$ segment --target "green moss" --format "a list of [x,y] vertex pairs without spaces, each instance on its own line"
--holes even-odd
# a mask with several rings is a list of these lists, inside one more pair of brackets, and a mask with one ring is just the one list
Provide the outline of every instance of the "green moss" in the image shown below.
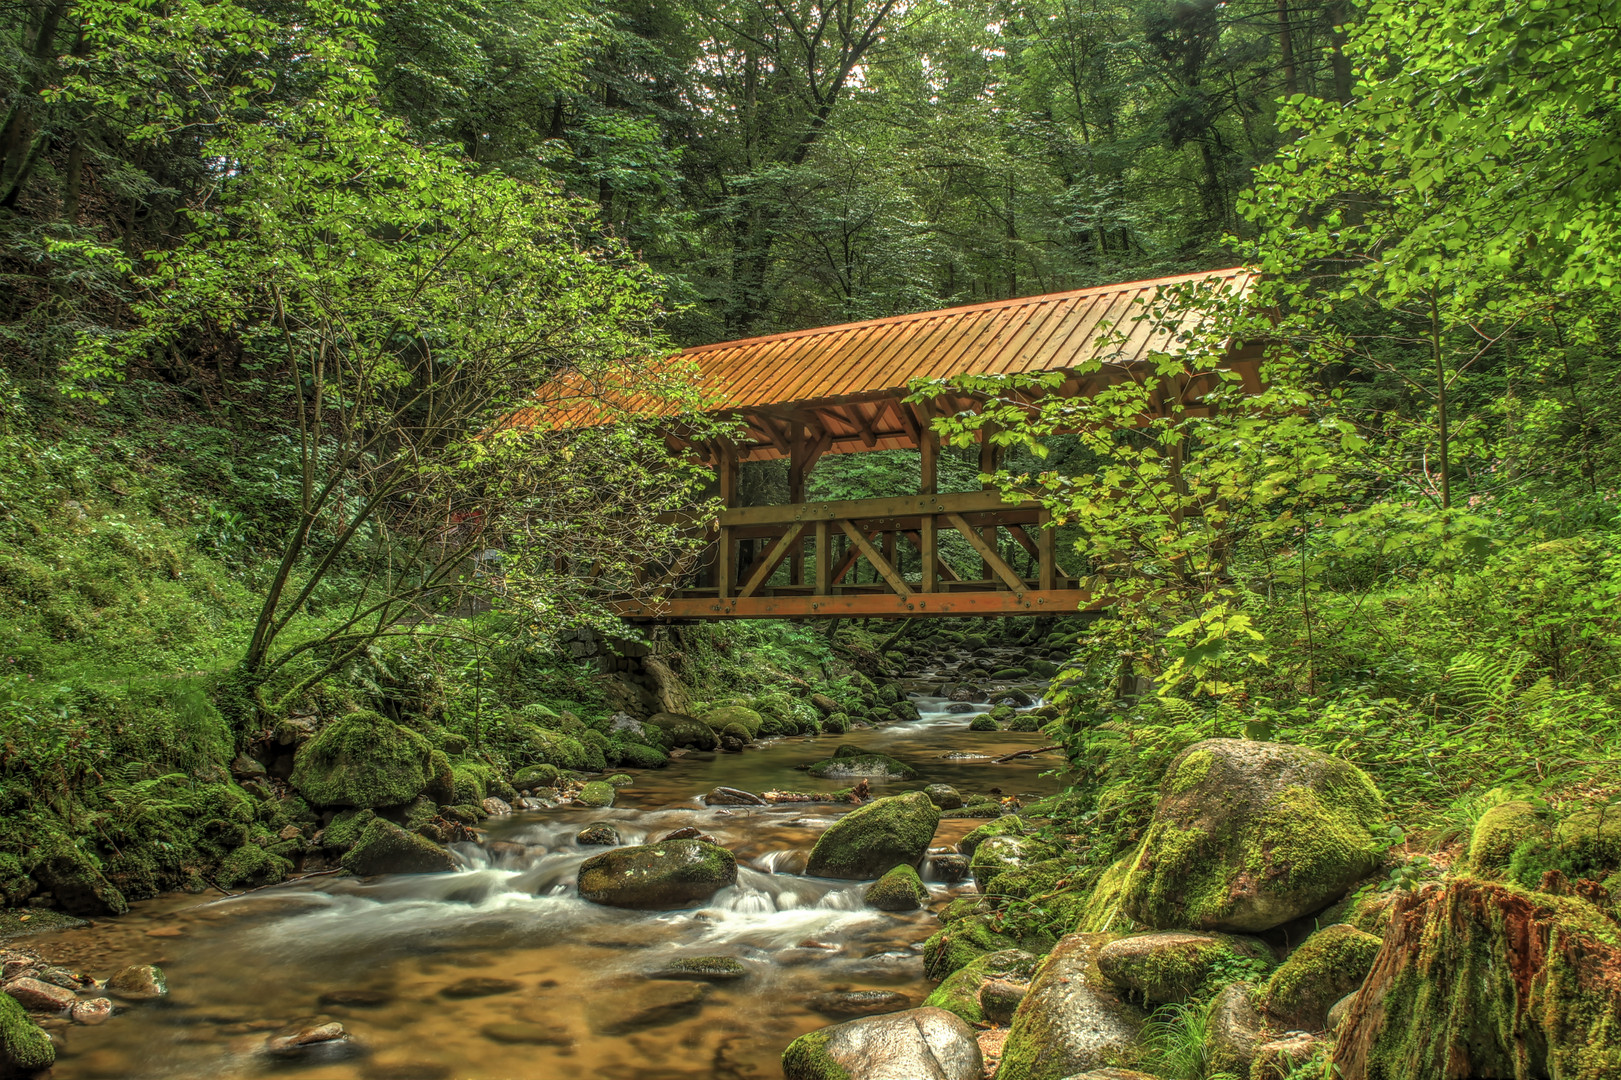
[[620,764],[627,767],[642,768],[662,768],[668,764],[669,758],[663,751],[653,747],[635,743],[626,743],[621,747]]
[[576,801],[586,806],[591,807],[603,808],[612,806],[615,798],[615,789],[613,785],[605,781],[590,781],[584,785],[576,797]]
[[55,1050],[48,1035],[31,1021],[23,1007],[8,995],[0,993],[0,1071],[34,1072],[49,1068],[55,1062]]
[[433,748],[424,737],[373,712],[355,712],[331,722],[298,750],[290,783],[315,806],[378,807],[404,805],[428,786]]
[[25,871],[21,863],[15,856],[8,853],[0,853],[0,907],[9,907],[21,905],[35,890],[34,884]]
[[1042,725],[1042,718],[1033,713],[1018,713],[1008,723],[1007,730],[1014,732],[1034,732],[1040,730]]
[[839,819],[819,837],[808,860],[806,874],[860,880],[873,879],[894,866],[904,864],[916,865],[923,857],[938,825],[939,813],[923,792],[909,792],[903,795],[882,798],[860,807]]
[[808,769],[809,775],[819,778],[838,779],[861,777],[906,780],[916,779],[918,775],[916,769],[906,763],[885,755],[869,753],[839,754],[814,764]]
[[968,730],[976,732],[993,732],[1001,730],[1000,725],[989,713],[976,715],[970,723]]
[[[724,706],[704,712],[700,719],[715,732],[722,733],[729,725],[736,724],[745,730],[748,739],[752,739],[759,733],[763,720],[759,712],[740,706]],[[788,719],[785,715],[778,719]]]
[[343,857],[340,864],[352,873],[365,876],[389,873],[416,873],[445,872],[454,869],[454,861],[446,851],[427,839],[408,832],[386,819],[378,818],[368,823],[357,842]]
[[1009,814],[974,829],[964,836],[958,844],[958,852],[972,857],[980,843],[993,837],[1008,835],[1026,835],[1036,832],[1037,826],[1028,819],[1016,814]]
[[254,844],[244,844],[229,855],[219,867],[216,878],[219,884],[227,888],[256,888],[284,880],[293,868],[291,862]]
[[1338,999],[1360,988],[1382,946],[1379,938],[1342,923],[1326,927],[1309,936],[1270,977],[1262,993],[1263,1010],[1287,1027],[1313,1031],[1324,1027],[1328,1010]]
[[849,718],[844,712],[836,712],[821,720],[819,727],[822,734],[846,734],[850,729],[850,723]]
[[554,786],[561,774],[557,766],[547,763],[522,767],[514,776],[513,783],[521,791],[528,791],[543,787]]
[[1180,794],[1199,784],[1208,776],[1214,756],[1207,750],[1197,750],[1185,756],[1169,781],[1171,792]]
[[923,952],[925,972],[930,979],[941,980],[966,967],[984,954],[1019,948],[1020,942],[1012,937],[993,930],[989,918],[977,915],[970,915],[953,921],[926,939]]
[[454,783],[452,800],[455,804],[468,805],[478,805],[487,797],[488,767],[476,763],[460,762],[453,766]]
[[1076,912],[1068,932],[1092,933],[1131,929],[1133,921],[1121,911],[1121,904],[1136,858],[1135,851],[1112,863],[1098,878],[1087,894],[1085,901]]
[[347,850],[356,842],[367,825],[377,816],[373,810],[367,809],[342,811],[336,815],[323,831],[320,839],[322,846],[335,850]]
[[782,1056],[783,1073],[785,1080],[852,1080],[851,1075],[827,1053],[826,1047],[829,1037],[826,1029],[805,1033],[793,1041],[785,1050]]
[[1032,978],[1040,959],[1024,950],[1003,950],[981,955],[940,983],[924,1002],[924,1006],[942,1008],[957,1015],[970,1024],[983,1024],[985,1019],[979,996],[980,987],[988,979],[1009,979],[1022,982]]
[[864,897],[869,906],[886,911],[913,911],[925,906],[929,900],[929,892],[915,869],[908,865],[900,865],[891,869],[865,890]]
[[1520,845],[1547,832],[1535,807],[1527,801],[1515,800],[1491,807],[1481,817],[1472,831],[1469,848],[1463,867],[1466,872],[1479,875],[1507,871],[1514,852]]

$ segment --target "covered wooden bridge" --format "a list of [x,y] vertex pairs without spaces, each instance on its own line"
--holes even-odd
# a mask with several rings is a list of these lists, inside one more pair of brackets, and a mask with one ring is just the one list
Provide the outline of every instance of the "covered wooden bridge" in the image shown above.
[[[936,417],[980,409],[981,398],[945,394],[920,403],[907,401],[913,381],[973,374],[1064,373],[1056,393],[1082,398],[1121,380],[1156,381],[1155,408],[1195,408],[1215,379],[1209,372],[1163,377],[1151,358],[1176,353],[1178,336],[1200,318],[1195,311],[1172,325],[1144,316],[1172,289],[1199,282],[1227,292],[1248,289],[1249,271],[1229,270],[1006,300],[695,347],[683,352],[716,402],[713,411],[738,423],[732,438],[698,438],[672,425],[665,434],[672,449],[697,456],[715,469],[723,510],[702,553],[680,565],[652,570],[661,587],[654,596],[619,601],[622,616],[639,619],[991,616],[1068,613],[1092,608],[1093,600],[1059,554],[1047,513],[1038,501],[1007,502],[997,490],[941,493],[938,478],[940,444],[930,425]],[[917,494],[836,502],[805,502],[806,481],[824,455],[908,448],[919,452]],[[786,458],[789,496],[784,505],[740,505],[742,464]],[[1227,362],[1252,390],[1259,386],[1259,350],[1233,348]],[[977,556],[977,566],[949,565],[941,556],[941,537],[959,535]],[[997,469],[999,448],[980,437],[980,472]],[[556,426],[592,423],[596,412],[583,406]]]

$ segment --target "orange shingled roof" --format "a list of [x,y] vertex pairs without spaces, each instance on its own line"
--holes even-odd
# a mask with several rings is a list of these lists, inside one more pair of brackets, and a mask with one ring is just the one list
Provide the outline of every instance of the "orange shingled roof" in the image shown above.
[[[1164,289],[1206,281],[1228,293],[1247,291],[1256,275],[1243,267],[1219,270],[955,307],[688,348],[671,359],[689,362],[715,412],[743,411],[768,406],[789,407],[903,396],[911,381],[971,374],[1007,374],[1070,370],[1092,361],[1126,365],[1175,348],[1177,334],[1196,325],[1200,313],[1192,311],[1173,327],[1140,318]],[[585,426],[610,420],[602,389],[558,387],[512,421],[558,428]],[[631,414],[658,415],[672,411],[668,403],[630,391],[615,404]]]

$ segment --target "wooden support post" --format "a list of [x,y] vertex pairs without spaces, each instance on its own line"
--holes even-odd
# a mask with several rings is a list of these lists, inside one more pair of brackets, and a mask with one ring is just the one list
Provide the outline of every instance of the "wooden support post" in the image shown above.
[[921,592],[932,593],[938,591],[938,572],[937,565],[938,553],[937,518],[933,515],[923,515],[920,521],[919,545],[921,564]]
[[931,430],[925,428],[921,434],[920,443],[921,469],[920,494],[931,495],[938,493],[938,471],[939,439]]
[[[717,467],[720,498],[724,507],[736,507],[740,500],[740,468],[737,448],[729,439],[721,442],[720,460]],[[736,561],[736,543],[730,526],[720,526],[716,564],[716,586],[721,597],[729,597],[734,594],[737,570]]]
[[804,523],[797,523],[788,527],[787,531],[762,555],[752,568],[748,579],[743,585],[737,595],[741,597],[748,597],[753,595],[763,586],[786,555],[791,551],[801,548],[800,541],[804,527]]
[[884,558],[899,574],[899,567],[896,560],[895,533],[891,531],[886,531],[881,534],[881,550]]
[[1037,542],[1039,552],[1038,561],[1038,588],[1044,591],[1056,588],[1056,529],[1052,524],[1050,512],[1044,509],[1039,513]]
[[[795,505],[805,502],[805,487],[808,457],[810,448],[807,443],[804,423],[795,420],[790,425],[789,503]],[[795,547],[789,555],[790,564],[790,583],[797,586],[804,583],[804,561],[802,541],[796,541]]]
[[[981,474],[994,474],[1000,466],[1001,450],[991,439],[996,430],[995,425],[987,424],[979,429],[980,447],[980,460],[979,465]],[[983,528],[980,535],[985,545],[993,551],[998,551],[998,540],[996,525],[990,525]],[[981,576],[986,579],[993,579],[993,570],[991,563],[982,559]],[[995,483],[982,482],[982,490],[995,490]]]
[[820,596],[831,595],[832,567],[831,523],[825,520],[815,521],[815,537],[814,566],[815,578],[814,594]]

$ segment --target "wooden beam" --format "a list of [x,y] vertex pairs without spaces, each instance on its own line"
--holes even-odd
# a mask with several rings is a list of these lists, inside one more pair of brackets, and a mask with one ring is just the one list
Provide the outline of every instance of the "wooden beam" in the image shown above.
[[847,543],[847,547],[838,563],[832,568],[831,579],[831,584],[836,585],[842,582],[860,558],[860,548],[853,544]]
[[883,403],[895,417],[902,428],[915,445],[920,443],[923,432],[915,417],[905,403],[895,398],[886,398]]
[[1027,590],[1022,596],[1005,590],[993,591],[901,595],[885,592],[868,592],[829,596],[816,595],[677,598],[659,601],[621,600],[610,605],[622,617],[641,620],[796,619],[848,617],[920,617],[1046,615],[1099,610],[1103,604],[1083,589],[1044,591]]
[[1041,516],[1038,532],[1038,585],[1041,590],[1049,590],[1056,587],[1057,564],[1056,559],[1056,528],[1052,525],[1050,512],[1043,510]]
[[947,513],[946,518],[967,540],[980,556],[983,562],[1014,592],[1021,595],[1028,590],[1024,583],[994,548],[987,544],[979,532],[974,529],[958,513]]
[[876,446],[877,436],[871,423],[862,412],[860,403],[851,403],[838,410],[856,430],[867,447],[872,448]]
[[788,528],[755,564],[749,577],[737,594],[740,598],[753,595],[768,579],[799,539],[805,527],[805,523],[796,523]]
[[905,597],[913,594],[911,589],[890,564],[872,545],[864,533],[845,519],[838,522],[841,529],[860,552],[867,559],[890,586],[896,594]]
[[926,515],[921,520],[918,538],[921,566],[921,592],[932,593],[938,591],[938,553],[937,520],[933,515]]
[[1040,555],[1037,545],[1030,537],[1022,525],[1014,524],[1007,526],[1009,533],[1026,551],[1031,557],[1039,561]]
[[847,500],[780,506],[733,507],[721,512],[719,523],[730,526],[781,525],[796,521],[885,519],[951,512],[967,514],[1012,510],[1033,510],[1039,508],[1039,502],[1008,503],[995,489],[974,492],[897,496],[873,499]]

